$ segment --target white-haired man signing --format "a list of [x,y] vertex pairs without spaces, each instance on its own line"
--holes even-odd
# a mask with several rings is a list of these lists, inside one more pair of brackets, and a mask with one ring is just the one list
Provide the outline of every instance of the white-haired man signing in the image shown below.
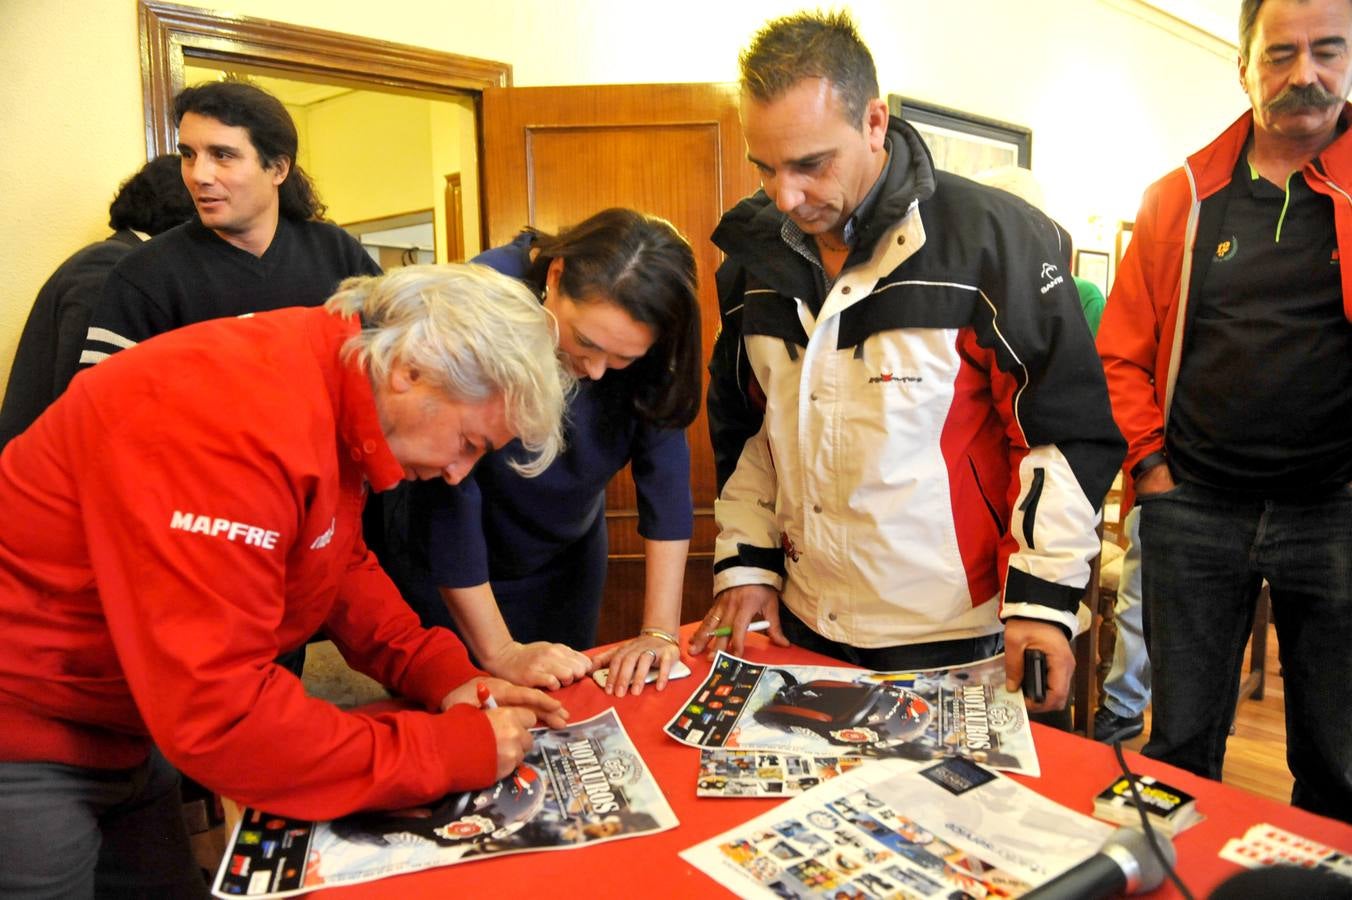
[[[329,818],[361,809],[405,806],[496,781],[521,761],[536,721],[559,727],[568,715],[556,700],[476,671],[453,633],[423,630],[361,540],[360,517],[365,493],[423,477],[459,481],[482,454],[518,436],[536,455],[524,468],[539,472],[560,449],[562,409],[572,379],[557,363],[551,322],[537,301],[515,281],[478,267],[408,267],[382,277],[348,279],[322,309],[294,308],[196,325],[150,340],[87,373],[0,457],[0,620],[9,648],[0,661],[0,838],[0,895],[87,895],[112,889],[179,897],[203,892],[182,832],[173,766],[225,796],[299,818]],[[350,663],[424,709],[377,714],[346,712],[307,696],[300,681],[272,661],[323,627]],[[480,710],[475,689],[485,680],[500,707]]]

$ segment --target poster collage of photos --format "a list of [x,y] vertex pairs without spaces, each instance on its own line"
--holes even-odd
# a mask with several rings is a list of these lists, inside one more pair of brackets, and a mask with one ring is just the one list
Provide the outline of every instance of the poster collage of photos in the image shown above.
[[818,757],[789,753],[746,750],[701,750],[697,797],[776,797],[800,793],[852,769],[866,762],[865,757]]
[[1095,853],[1112,827],[1060,806],[1005,777],[959,758],[933,763],[893,761],[858,768],[814,790],[791,799],[760,817],[684,852],[682,857],[743,897],[820,898],[839,900],[1017,897]]
[[704,683],[666,726],[667,734],[684,743],[703,748],[771,750],[816,756],[854,756],[919,760],[963,758],[992,767],[1037,776],[1040,770],[1022,695],[1005,690],[1003,655],[962,666],[915,672],[879,673],[843,667],[762,665],[719,652]]

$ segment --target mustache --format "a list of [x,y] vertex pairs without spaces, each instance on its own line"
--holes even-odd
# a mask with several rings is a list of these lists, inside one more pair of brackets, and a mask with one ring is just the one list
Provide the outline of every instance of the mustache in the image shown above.
[[1292,112],[1303,109],[1325,109],[1340,104],[1343,100],[1316,82],[1306,85],[1288,87],[1266,104],[1267,111],[1274,113]]

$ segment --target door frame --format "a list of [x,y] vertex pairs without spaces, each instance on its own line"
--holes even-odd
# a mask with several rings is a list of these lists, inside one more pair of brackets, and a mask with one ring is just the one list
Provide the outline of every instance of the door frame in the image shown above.
[[184,86],[184,57],[228,67],[261,67],[359,88],[467,95],[474,101],[477,133],[482,134],[481,92],[488,87],[511,87],[511,64],[341,33],[150,0],[137,0],[147,159],[177,150],[172,110],[173,98]]

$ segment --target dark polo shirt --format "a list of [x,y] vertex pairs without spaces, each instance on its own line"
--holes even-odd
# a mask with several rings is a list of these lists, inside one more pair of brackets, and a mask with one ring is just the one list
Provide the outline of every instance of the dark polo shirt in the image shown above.
[[1248,494],[1277,498],[1323,493],[1352,481],[1352,327],[1344,314],[1332,201],[1312,190],[1298,171],[1283,189],[1252,172],[1245,153],[1241,156],[1229,188],[1206,202],[1226,204],[1215,248],[1199,243],[1195,252],[1212,254],[1197,271],[1206,272],[1200,288],[1195,289],[1166,440],[1175,478]]

